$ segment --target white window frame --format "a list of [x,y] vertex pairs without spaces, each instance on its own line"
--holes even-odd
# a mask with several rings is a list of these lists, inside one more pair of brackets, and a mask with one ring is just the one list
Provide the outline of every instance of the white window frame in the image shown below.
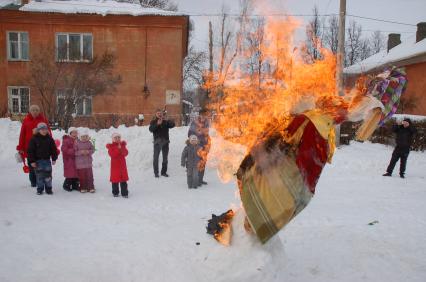
[[[77,117],[89,117],[93,115],[93,97],[91,96],[83,96],[81,97],[83,100],[83,114],[78,114],[78,107],[77,103],[75,106],[74,113]],[[59,95],[59,91],[65,91],[68,89],[58,89],[57,91],[56,98],[57,108],[59,105],[59,99],[65,99],[64,95]],[[89,115],[86,111],[86,105],[88,100],[90,100],[91,106],[91,112]],[[65,103],[65,107],[67,106]]]
[[[55,39],[56,51],[55,58],[56,56],[56,61],[69,62],[91,62],[93,59],[94,50],[93,49],[93,34],[91,33],[83,33],[75,32],[77,33],[69,32],[60,32],[55,34]],[[70,60],[69,56],[70,52],[69,47],[69,41],[70,35],[79,35],[80,37],[80,60]],[[64,60],[60,60],[59,58],[59,54],[58,37],[59,36],[64,34],[67,38],[67,52],[66,57],[68,57]],[[84,45],[83,40],[84,36],[87,36],[90,35],[92,40],[91,41],[91,60],[89,60],[83,59],[84,55],[83,56]]]
[[[7,31],[6,34],[7,51],[7,55],[8,61],[30,61],[30,43],[29,32],[25,31]],[[11,55],[10,40],[10,36],[8,36],[12,33],[17,33],[18,35],[18,58],[12,58]],[[21,35],[22,33],[26,33],[27,34],[28,42],[27,41],[28,47],[28,58],[24,59],[22,57],[22,50],[21,41],[22,43]]]
[[[8,99],[8,112],[15,115],[24,115],[28,113],[29,112],[22,112],[21,103],[21,96],[20,89],[28,89],[28,111],[31,104],[31,95],[30,91],[31,91],[30,87],[26,86],[9,86],[7,87]],[[13,109],[13,104],[12,100],[13,96],[12,91],[14,89],[18,89],[18,100],[19,110],[18,112],[14,112]]]

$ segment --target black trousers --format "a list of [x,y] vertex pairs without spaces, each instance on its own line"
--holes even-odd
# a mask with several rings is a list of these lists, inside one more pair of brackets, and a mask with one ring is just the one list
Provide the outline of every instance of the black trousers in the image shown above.
[[121,189],[121,195],[124,196],[128,196],[128,187],[127,182],[122,182],[118,183],[112,183],[112,191],[113,195],[118,195],[119,193],[119,185]]
[[157,175],[159,174],[159,159],[160,151],[162,154],[162,165],[161,174],[163,174],[167,173],[168,159],[169,147],[169,143],[163,143],[165,144],[157,143],[155,144],[154,145],[154,149],[153,164],[154,174]]
[[31,183],[32,188],[37,186],[37,181],[35,169],[31,166],[29,166],[29,179]]
[[396,147],[393,152],[392,155],[392,157],[388,167],[387,170],[388,173],[392,174],[393,171],[398,160],[400,160],[400,174],[403,175],[405,174],[407,160],[409,153],[409,148],[402,148]]
[[79,190],[79,179],[77,178],[65,178],[63,185],[64,190],[69,191],[75,190]]

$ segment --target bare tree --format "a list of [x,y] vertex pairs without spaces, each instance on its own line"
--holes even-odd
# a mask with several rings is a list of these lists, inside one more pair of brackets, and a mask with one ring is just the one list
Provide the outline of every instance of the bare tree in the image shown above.
[[265,68],[265,56],[263,53],[263,47],[265,39],[265,25],[266,23],[264,18],[255,18],[249,22],[249,24],[246,30],[245,38],[247,51],[248,52],[247,57],[248,57],[246,65],[252,83],[257,85],[260,88],[263,77],[263,73]]
[[78,63],[59,61],[54,59],[55,49],[51,48],[43,48],[34,55],[29,65],[30,72],[29,79],[39,95],[41,99],[42,107],[49,119],[59,123],[62,128],[67,129],[71,125],[74,115],[78,109],[78,105],[83,105],[84,100],[91,99],[95,96],[112,93],[116,90],[116,86],[121,82],[121,76],[113,73],[116,56],[106,51],[100,57],[94,57],[90,62]]
[[360,61],[364,60],[372,55],[371,43],[369,39],[370,38],[363,38],[361,41],[360,53],[359,58]]
[[361,57],[363,43],[362,36],[362,27],[355,21],[350,21],[349,26],[347,30],[346,51],[345,65],[348,66],[352,65],[360,61]]
[[325,47],[331,50],[333,54],[337,54],[338,43],[338,39],[339,21],[337,16],[333,15],[333,16],[329,17],[327,22],[328,26],[324,26],[323,39],[323,43]]
[[206,53],[201,51],[197,51],[194,46],[190,46],[187,57],[186,57],[184,62],[183,77],[184,88],[187,90],[196,88],[203,83],[203,76],[205,73],[207,57]]
[[318,7],[315,5],[312,11],[314,16],[310,21],[306,27],[306,38],[304,50],[306,54],[306,60],[310,62],[321,59],[321,42],[323,34],[323,19],[319,16]]
[[386,40],[384,35],[379,31],[378,30],[373,32],[370,38],[370,43],[371,53],[374,54],[378,53],[385,49],[385,44]]

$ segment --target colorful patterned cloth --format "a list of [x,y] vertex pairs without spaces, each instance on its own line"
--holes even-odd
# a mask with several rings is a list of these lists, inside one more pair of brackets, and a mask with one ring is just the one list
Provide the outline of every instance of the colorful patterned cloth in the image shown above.
[[378,126],[382,126],[393,114],[395,114],[399,105],[401,96],[406,89],[407,85],[407,80],[406,73],[404,68],[399,68],[393,67],[393,68],[382,73],[377,76],[369,83],[368,88],[368,93],[378,99],[383,103],[384,107],[383,113],[380,121]]
[[315,187],[326,162],[330,160],[334,150],[334,142],[330,141],[334,139],[334,123],[332,118],[317,111],[311,111],[293,118],[289,125],[285,123],[272,128],[250,152],[243,161],[237,174],[241,197],[248,221],[251,227],[261,242],[265,243],[307,206],[315,191]]

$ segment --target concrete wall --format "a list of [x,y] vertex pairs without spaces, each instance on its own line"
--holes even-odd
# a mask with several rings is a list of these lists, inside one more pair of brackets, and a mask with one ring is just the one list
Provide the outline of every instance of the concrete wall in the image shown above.
[[[93,116],[98,118],[115,114],[131,118],[135,117],[139,114],[143,114],[148,121],[156,109],[165,107],[166,101],[166,90],[178,90],[182,96],[182,68],[183,60],[186,55],[187,41],[187,17],[160,17],[148,16],[144,17],[122,16],[73,15],[43,13],[33,13],[14,11],[0,10],[0,110],[7,106],[7,86],[28,86],[29,62],[11,62],[7,60],[7,50],[6,31],[25,31],[29,32],[30,50],[30,60],[32,54],[47,46],[55,47],[55,34],[59,32],[93,33],[93,56],[100,55],[106,50],[114,53],[117,57],[115,73],[122,75],[122,83],[117,87],[117,91],[108,95],[98,96],[93,99]],[[177,105],[166,105],[167,110],[170,116],[180,121],[182,106],[180,100]],[[39,96],[36,89],[31,88],[31,103],[38,103]],[[151,92],[148,96],[143,94],[145,72],[146,70],[146,82]],[[80,122],[84,124],[90,124],[93,119],[81,118]],[[56,57],[52,53],[52,61]]]

